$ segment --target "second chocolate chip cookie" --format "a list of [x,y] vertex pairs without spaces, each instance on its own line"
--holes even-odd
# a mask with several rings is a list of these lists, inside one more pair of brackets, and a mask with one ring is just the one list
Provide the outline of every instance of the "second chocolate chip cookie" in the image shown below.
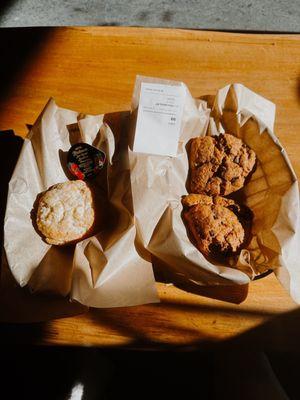
[[190,174],[190,193],[202,193],[213,196],[222,195],[227,195],[238,190],[243,187],[246,178],[254,168],[256,161],[256,156],[253,150],[251,149],[237,137],[229,134],[222,134],[218,136],[209,136],[199,137],[192,140],[189,154]]

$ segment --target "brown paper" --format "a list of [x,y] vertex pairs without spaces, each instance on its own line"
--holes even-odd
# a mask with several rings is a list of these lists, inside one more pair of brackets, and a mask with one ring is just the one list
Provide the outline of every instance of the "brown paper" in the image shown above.
[[[300,255],[298,251],[300,240],[299,211],[299,195],[297,179],[286,154],[273,132],[275,113],[274,104],[239,84],[233,84],[221,89],[216,95],[214,105],[211,111],[205,101],[195,100],[188,94],[185,105],[177,156],[168,157],[129,152],[134,210],[139,243],[142,247],[164,263],[168,271],[168,277],[173,276],[175,282],[177,277],[201,285],[214,285],[245,284],[258,275],[270,269],[274,271],[296,301],[300,302]],[[213,264],[204,257],[189,240],[181,216],[182,209],[181,197],[186,194],[186,182],[188,174],[188,159],[185,146],[191,138],[208,134],[218,134],[225,131],[239,137],[255,151],[258,159],[258,167],[249,182],[242,191],[243,200],[253,211],[254,217],[251,242],[247,248],[243,249],[238,259],[231,266]],[[142,81],[170,84],[170,81],[146,77],[137,77],[132,104],[133,116],[138,106],[139,88]]]
[[[95,116],[88,116],[58,107],[51,98],[32,129],[29,136],[25,141],[13,175],[10,182],[5,220],[5,230],[4,245],[9,267],[15,279],[21,287],[28,286],[32,292],[47,292],[67,296],[87,306],[100,307],[113,307],[128,306],[158,301],[151,263],[140,257],[134,246],[136,231],[133,217],[126,135],[113,134],[110,128],[103,121],[103,115]],[[34,228],[31,218],[31,212],[36,196],[54,184],[68,180],[65,159],[70,146],[78,141],[82,141],[103,149],[107,155],[107,166],[102,170],[93,183],[100,194],[98,199],[108,199],[114,222],[109,220],[98,234],[82,241],[73,247],[65,247],[51,246],[43,241]],[[99,201],[99,213],[107,214],[106,204]]]

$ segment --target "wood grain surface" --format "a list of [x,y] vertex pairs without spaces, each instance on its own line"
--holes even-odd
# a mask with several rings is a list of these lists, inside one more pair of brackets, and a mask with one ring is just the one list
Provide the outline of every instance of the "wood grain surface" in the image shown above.
[[[300,113],[300,35],[270,35],[236,34],[179,30],[102,27],[86,28],[60,28],[12,29],[0,30],[1,72],[2,88],[0,94],[0,130],[13,129],[18,135],[25,136],[28,130],[26,124],[32,125],[49,97],[54,97],[59,106],[91,114],[129,110],[132,92],[136,74],[181,80],[186,83],[194,97],[215,94],[218,89],[229,83],[239,82],[274,102],[277,107],[275,132],[286,149],[297,175],[300,176],[300,141],[299,137]],[[198,346],[233,340],[249,335],[256,342],[260,342],[255,332],[276,347],[293,341],[284,341],[285,335],[296,337],[300,329],[298,308],[272,274],[250,284],[247,300],[238,305],[231,302],[241,301],[247,294],[246,289],[224,293],[204,291],[204,296],[196,295],[162,283],[157,284],[162,303],[122,309],[94,310],[76,316],[27,325],[1,324],[0,335],[3,340],[28,343],[80,345],[149,347],[161,345],[186,346]],[[9,310],[8,302],[2,309],[7,308],[6,321]],[[226,297],[231,303],[217,300]]]

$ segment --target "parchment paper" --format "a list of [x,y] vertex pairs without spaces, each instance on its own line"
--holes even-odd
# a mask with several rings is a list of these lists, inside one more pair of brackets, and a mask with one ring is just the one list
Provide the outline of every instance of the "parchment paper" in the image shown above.
[[[22,287],[27,285],[32,292],[49,292],[69,297],[85,305],[96,307],[113,307],[128,306],[158,301],[151,263],[140,257],[134,246],[136,233],[133,214],[128,160],[126,132],[121,135],[114,133],[103,121],[103,115],[95,116],[83,115],[77,112],[60,108],[50,99],[24,143],[10,183],[5,220],[4,246],[9,267],[15,279]],[[31,212],[36,196],[54,184],[68,180],[65,159],[70,146],[80,140],[105,150],[108,161],[106,166],[92,183],[98,192],[100,213],[108,214],[107,198],[113,220],[106,223],[98,234],[82,241],[72,247],[51,246],[44,242],[34,228],[31,218]]]
[[[185,106],[177,157],[169,157],[129,152],[134,210],[139,245],[162,261],[175,282],[178,277],[200,285],[215,285],[244,284],[266,270],[272,269],[290,293],[295,301],[300,302],[300,253],[298,249],[300,242],[299,209],[299,190],[296,176],[285,152],[274,133],[275,105],[240,84],[232,84],[218,91],[212,109],[202,100],[194,100],[188,92]],[[189,240],[181,215],[182,210],[181,197],[187,193],[186,184],[188,173],[188,159],[185,145],[191,138],[208,134],[218,134],[225,131],[239,137],[255,151],[258,159],[257,169],[246,186],[241,191],[239,196],[254,213],[252,232],[252,239],[248,247],[242,250],[238,260],[231,260],[231,266],[210,263],[195,247]],[[169,84],[177,82],[138,76],[132,102],[132,116],[136,115],[139,98],[139,88],[142,81]]]

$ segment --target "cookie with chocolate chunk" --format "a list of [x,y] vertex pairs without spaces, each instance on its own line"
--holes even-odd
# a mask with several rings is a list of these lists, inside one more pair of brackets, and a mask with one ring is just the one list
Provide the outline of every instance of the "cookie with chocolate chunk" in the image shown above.
[[256,161],[256,156],[253,150],[251,149],[237,137],[229,134],[222,134],[218,136],[205,136],[192,139],[189,155],[190,173],[190,192],[207,194],[212,196],[227,195],[238,190],[244,186],[246,178],[254,168]]
[[236,254],[245,242],[246,234],[240,216],[243,220],[243,211],[239,205],[232,200],[218,196],[212,197],[200,194],[191,194],[184,197],[182,201],[184,209],[183,216],[189,232],[198,249],[205,255],[215,257],[231,255]]

